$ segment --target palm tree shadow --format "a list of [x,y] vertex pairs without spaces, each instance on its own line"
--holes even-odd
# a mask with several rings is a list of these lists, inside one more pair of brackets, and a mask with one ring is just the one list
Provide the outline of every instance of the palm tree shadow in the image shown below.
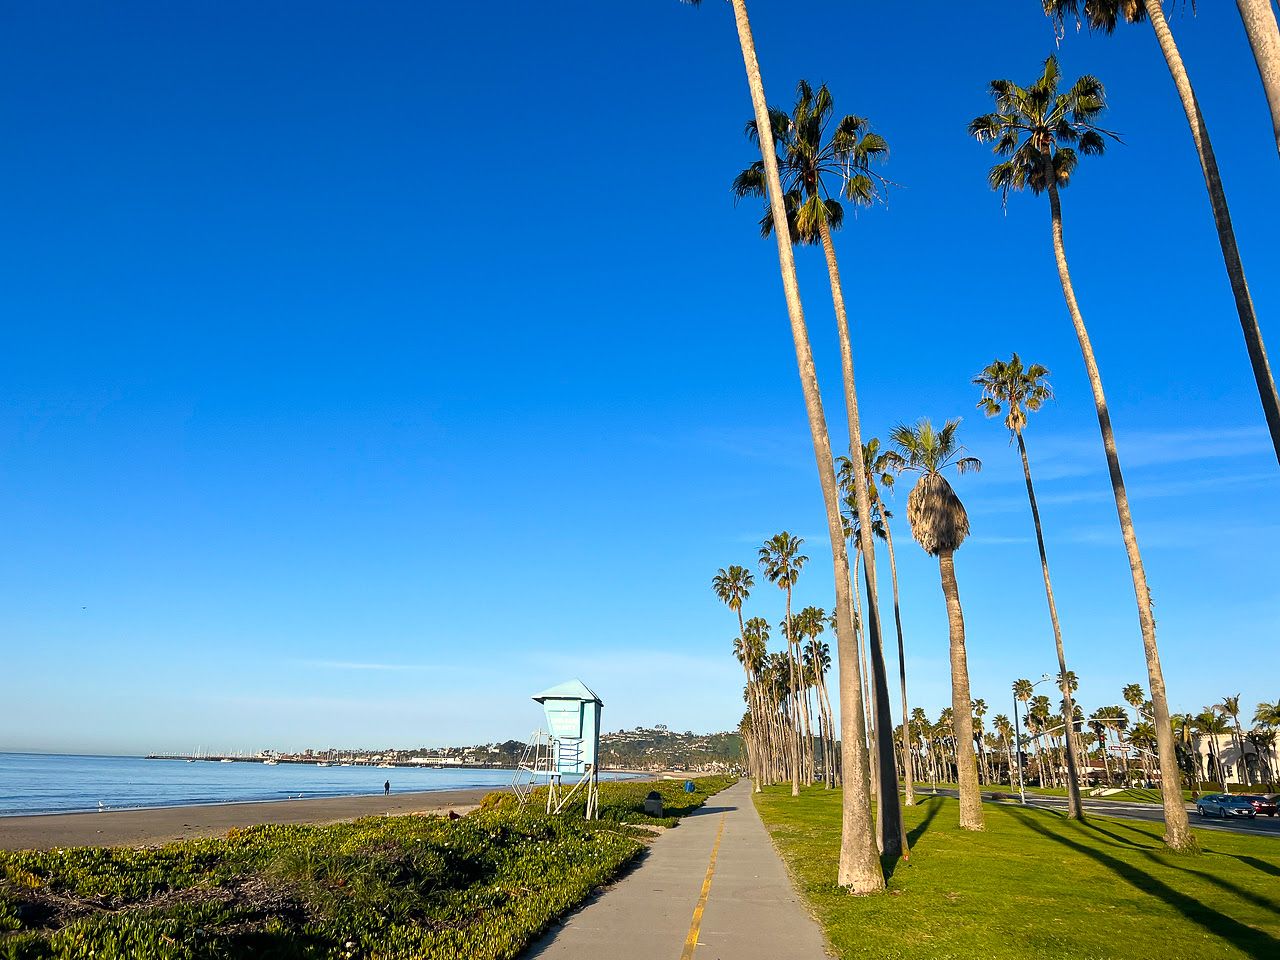
[[[1155,844],[1144,844],[1104,829],[1094,820],[1088,819],[1081,822],[1083,826],[1112,839],[1116,842],[1141,850],[1148,851],[1159,849]],[[1150,835],[1139,831],[1140,835],[1149,840],[1151,839]]]
[[1171,887],[1135,866],[1048,829],[1027,811],[1014,809],[1009,812],[1032,830],[1101,864],[1136,888],[1157,897],[1176,909],[1179,913],[1211,934],[1229,942],[1248,956],[1260,960],[1280,956],[1280,941],[1264,932],[1250,927],[1208,906],[1191,896]]
[[942,805],[942,798],[934,797],[924,801],[917,802],[917,806],[927,806],[926,814],[919,824],[907,833],[907,855],[899,857],[883,854],[879,857],[886,881],[892,877],[898,865],[904,861],[909,861],[909,852],[928,829],[930,824],[936,817]]
[[[1264,873],[1270,873],[1272,877],[1280,877],[1280,867],[1266,861],[1247,854],[1224,854],[1218,851],[1206,852],[1206,856],[1224,856],[1234,860],[1238,860],[1247,867],[1251,867]],[[1156,851],[1161,850],[1161,845],[1154,842],[1150,845],[1139,844],[1113,833],[1107,832],[1089,819],[1088,826],[1124,844],[1137,847],[1141,850],[1147,850]],[[1127,823],[1122,823],[1117,820],[1111,820],[1110,825],[1134,833],[1151,841],[1151,835]],[[1226,882],[1212,877],[1205,877],[1212,882],[1221,883]],[[1275,910],[1274,906],[1268,905],[1268,909]],[[1197,870],[1189,870],[1193,873],[1198,873]],[[1187,869],[1182,866],[1177,869]]]
[[914,848],[921,837],[925,834],[943,806],[943,801],[941,797],[930,797],[917,803],[918,806],[927,807],[927,811],[921,822],[911,829],[907,834],[909,848]]
[[1237,860],[1262,872],[1275,876],[1280,877],[1280,868],[1275,865],[1251,856],[1246,855],[1228,854],[1221,854]]

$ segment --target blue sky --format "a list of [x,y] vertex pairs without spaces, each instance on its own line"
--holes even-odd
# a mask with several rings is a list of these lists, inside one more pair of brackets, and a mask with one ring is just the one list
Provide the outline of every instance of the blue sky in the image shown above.
[[[824,523],[772,245],[756,237],[757,205],[733,206],[728,182],[753,157],[741,131],[751,109],[728,6],[671,2],[615,4],[61,4],[9,9],[1,35],[0,268],[6,343],[0,354],[0,646],[6,702],[0,749],[123,751],[472,742],[523,736],[540,721],[528,694],[577,674],[602,693],[608,728],[662,722],[683,730],[731,727],[742,710],[731,617],[708,590],[717,566],[753,562],[757,544],[781,528],[806,537],[810,557],[796,600],[829,607],[832,590]],[[1014,196],[1006,213],[983,180],[991,155],[964,134],[995,76],[1030,82],[1055,39],[1032,3],[965,20],[953,8],[805,2],[752,5],[769,100],[786,104],[799,77],[831,84],[839,110],[866,115],[891,144],[889,206],[852,215],[837,242],[855,326],[865,431],[881,435],[897,421],[964,415],[963,437],[985,470],[956,482],[974,529],[956,561],[968,626],[973,691],[1001,711],[1012,679],[1053,669],[1052,646],[1019,467],[1002,427],[976,412],[972,375],[1014,350],[1051,368],[1058,398],[1029,429],[1067,647],[1086,707],[1116,700],[1123,683],[1146,680],[1132,594],[1081,362],[1056,280],[1044,200]],[[1064,198],[1068,252],[1105,378],[1151,582],[1172,708],[1186,711],[1239,692],[1247,704],[1276,697],[1278,481],[1185,122],[1149,26],[1105,38],[1069,35],[1059,50],[1065,73],[1101,76],[1125,144],[1083,164]],[[1172,21],[1211,127],[1264,333],[1280,339],[1276,163],[1264,98],[1235,10],[1205,5]],[[944,611],[934,562],[910,541],[903,518],[897,528],[913,700],[933,713],[949,702]],[[803,250],[800,277],[830,413],[839,411],[838,358],[821,257]],[[748,610],[778,621],[781,592],[760,586]]]

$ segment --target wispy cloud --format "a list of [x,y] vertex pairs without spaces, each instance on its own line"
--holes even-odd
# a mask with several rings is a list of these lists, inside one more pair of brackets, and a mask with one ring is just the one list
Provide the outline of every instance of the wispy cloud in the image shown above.
[[[1252,455],[1266,457],[1272,450],[1267,432],[1259,427],[1201,427],[1162,431],[1117,431],[1117,441],[1122,462],[1127,469],[1139,469],[1144,467],[1227,459],[1237,460]],[[1105,473],[1105,462],[1097,434],[1080,434],[1072,436],[1043,436],[1027,441],[1033,460],[1033,471],[1038,479],[1049,480]]]
[[[1130,498],[1136,501],[1185,496],[1210,490],[1219,491],[1228,489],[1255,486],[1274,482],[1274,473],[1257,472],[1240,474],[1213,475],[1165,480],[1129,480],[1126,485]],[[1065,490],[1053,490],[1054,483],[1038,484],[1037,499],[1041,506],[1057,506],[1096,502],[1110,502],[1114,495],[1104,477],[1099,482],[1088,487],[1074,486]],[[975,501],[972,512],[991,513],[1028,510],[1026,495],[1012,495],[1005,497],[986,498]],[[1048,487],[1050,492],[1042,492],[1043,487]]]

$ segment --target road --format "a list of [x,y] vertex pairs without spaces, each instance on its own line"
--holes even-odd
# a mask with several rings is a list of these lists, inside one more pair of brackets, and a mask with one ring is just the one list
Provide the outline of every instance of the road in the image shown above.
[[[1192,806],[1188,806],[1191,824],[1194,828],[1270,837],[1280,839],[1280,817],[1235,818],[1226,820],[1199,816]],[[1119,818],[1157,822],[1164,822],[1162,805],[1124,801],[1116,801],[1083,797],[1085,813]],[[1027,793],[1027,805],[1054,810],[1066,809],[1066,797],[1036,795]],[[953,789],[938,788],[937,793],[944,796],[957,797],[957,791]],[[931,790],[917,788],[917,796],[928,796]],[[1010,801],[994,801],[984,792],[984,801],[1006,803]]]

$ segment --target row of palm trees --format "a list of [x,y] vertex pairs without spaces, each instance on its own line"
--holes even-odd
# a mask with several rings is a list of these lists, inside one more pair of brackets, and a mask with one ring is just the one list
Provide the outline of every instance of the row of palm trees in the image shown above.
[[[1116,786],[1154,782],[1159,776],[1152,705],[1139,684],[1127,684],[1122,693],[1128,708],[1117,703],[1100,706],[1087,715],[1076,705],[1070,726],[1061,721],[1061,705],[1054,706],[1047,695],[1034,695],[1032,681],[1023,678],[1013,683],[1014,698],[1022,705],[1017,724],[1004,714],[995,714],[986,730],[987,703],[980,698],[972,702],[971,709],[980,783],[1017,785],[1018,764],[1022,762],[1027,782],[1062,789],[1069,787],[1072,777],[1067,765],[1068,750],[1072,747],[1087,769],[1077,770],[1077,782]],[[1207,780],[1221,789],[1233,773],[1244,787],[1266,784],[1273,789],[1276,779],[1275,751],[1280,720],[1280,704],[1260,703],[1254,715],[1254,728],[1245,733],[1240,720],[1239,695],[1204,708],[1199,714],[1176,714],[1173,719],[1182,778],[1188,788],[1199,791]],[[957,762],[951,708],[944,709],[936,720],[930,720],[922,708],[913,709],[905,729],[908,752],[898,758],[902,776],[913,770],[932,783],[954,782]],[[1234,749],[1236,761],[1230,768],[1224,763],[1220,744],[1225,737]],[[1069,675],[1069,689],[1078,687],[1074,675]]]
[[799,552],[804,542],[784,531],[766,541],[758,553],[763,576],[786,592],[787,615],[776,627],[786,646],[782,652],[769,652],[770,622],[762,617],[744,618],[743,608],[756,582],[753,574],[745,567],[734,565],[719,570],[711,583],[718,597],[738,616],[740,633],[733,641],[733,653],[745,672],[744,698],[748,708],[741,727],[753,782],[758,786],[790,780],[794,796],[802,784],[821,780],[829,788],[839,783],[838,761],[833,757],[838,739],[833,727],[834,713],[825,681],[832,662],[829,645],[820,638],[833,621],[822,608],[808,606],[792,614],[790,607],[793,588],[808,558]]
[[[847,116],[832,124],[833,100],[829,90],[801,83],[791,114],[768,106],[745,0],[730,0],[755,116],[747,130],[761,157],[733,182],[738,196],[760,195],[768,202],[763,232],[774,237],[831,544],[836,597],[834,616],[839,665],[841,766],[845,782],[838,882],[852,893],[871,893],[885,886],[878,850],[891,853],[901,834],[897,791],[888,787],[884,767],[891,762],[892,746],[877,751],[877,818],[871,815],[871,760],[866,731],[886,732],[889,708],[876,584],[874,517],[860,422],[851,335],[832,232],[844,221],[841,201],[873,203],[885,181],[871,170],[888,148],[863,117]],[[1100,155],[1112,134],[1096,124],[1106,105],[1103,84],[1084,76],[1061,93],[1057,60],[1050,56],[1037,80],[1025,89],[1005,79],[990,84],[996,110],[972,121],[969,131],[981,142],[990,142],[1001,159],[990,172],[989,183],[1005,195],[1024,188],[1048,194],[1054,251],[1063,293],[1089,377],[1118,516],[1130,564],[1147,667],[1160,768],[1176,770],[1176,755],[1148,588],[1100,374],[1065,257],[1059,189],[1068,185],[1080,155]],[[963,828],[982,829],[964,642],[964,627],[954,570],[954,551],[968,533],[968,516],[941,474],[948,465],[964,469],[952,423],[936,432],[925,421],[894,433],[903,465],[921,474],[907,504],[913,535],[938,560],[950,627],[954,730]],[[1263,409],[1280,461],[1280,403],[1249,293],[1207,128],[1158,0],[1043,0],[1044,10],[1060,30],[1069,20],[1109,33],[1121,22],[1150,22],[1188,118]],[[840,347],[854,516],[867,521],[851,524],[866,591],[864,618],[870,675],[866,700],[862,694],[863,668],[855,648],[855,584],[845,543],[847,520],[796,274],[794,245],[823,246]],[[1259,4],[1241,0],[1241,9],[1273,112],[1280,98],[1268,44],[1276,33],[1274,17],[1259,16]],[[1177,851],[1195,849],[1181,797],[1164,778],[1165,842]],[[1066,669],[1028,467],[1028,481],[1061,671]],[[1078,796],[1072,796],[1071,813],[1080,816]],[[1066,717],[1075,714],[1067,694]]]

